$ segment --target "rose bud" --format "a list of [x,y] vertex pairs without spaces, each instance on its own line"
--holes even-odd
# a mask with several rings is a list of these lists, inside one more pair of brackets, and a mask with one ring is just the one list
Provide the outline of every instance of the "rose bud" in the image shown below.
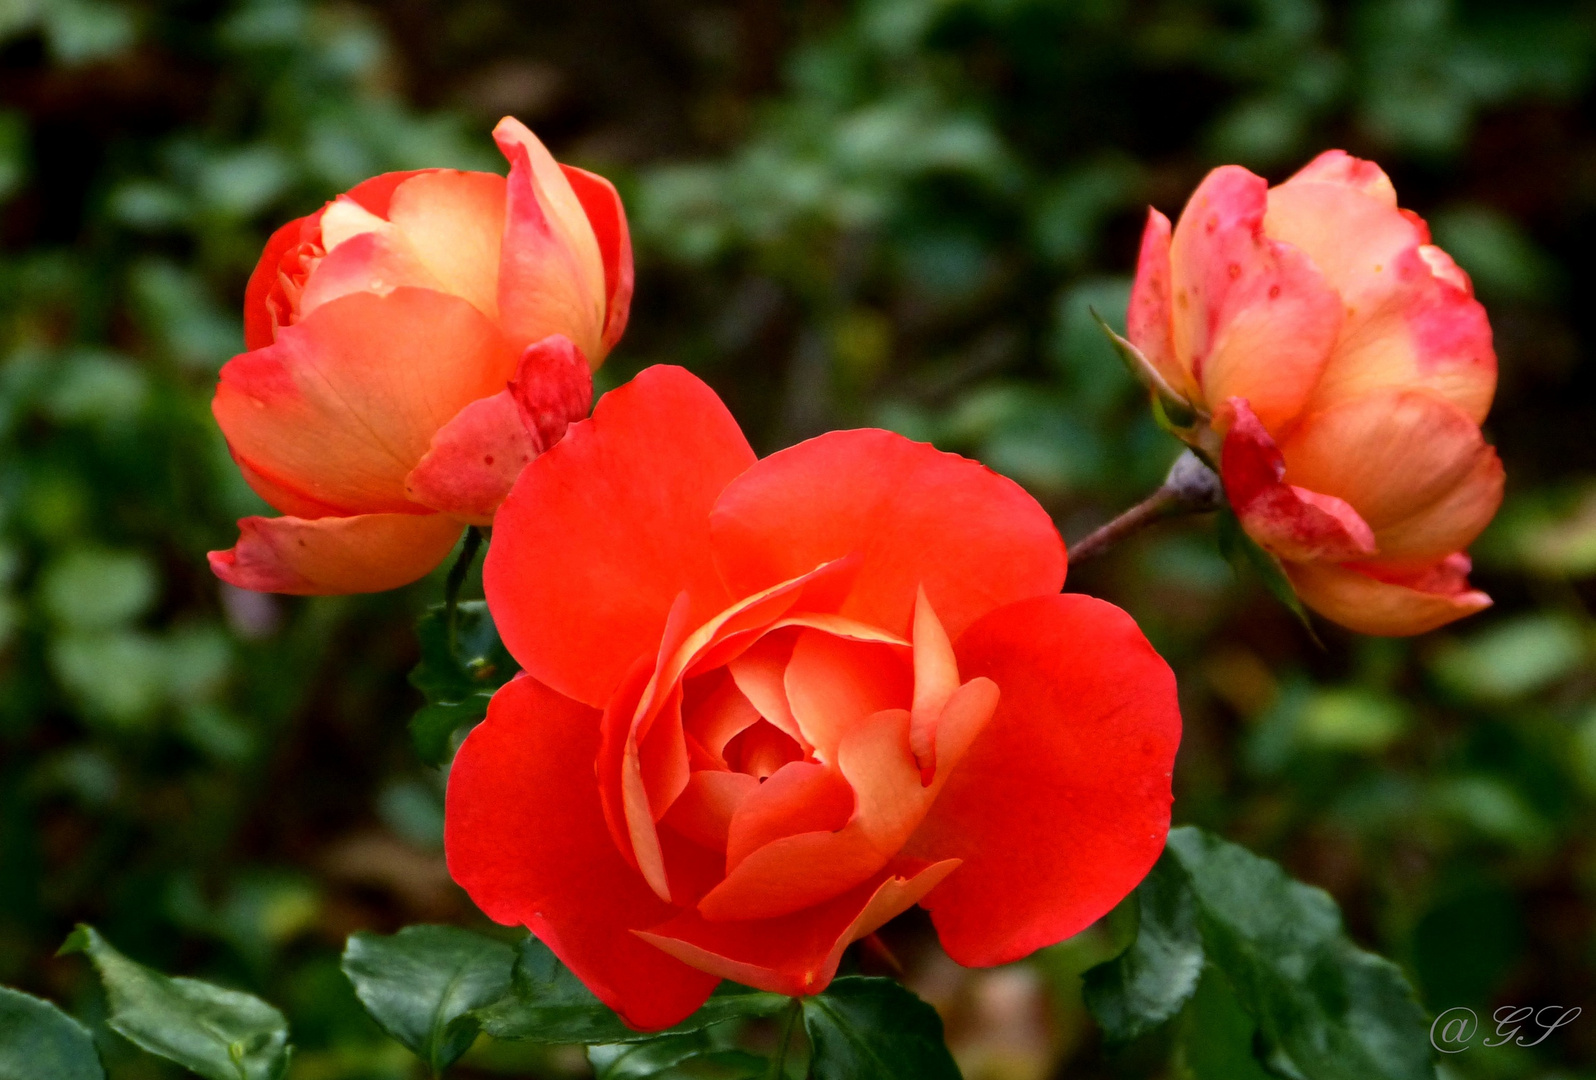
[[605,1002],[637,1029],[664,1028],[693,1012],[722,978],[788,995],[819,993],[833,977],[845,947],[916,903],[928,908],[947,953],[966,966],[1001,965],[1078,932],[1112,908],[1150,869],[1165,842],[1180,721],[1172,673],[1123,611],[1086,595],[1062,594],[1066,551],[1046,511],[1019,487],[976,463],[881,430],[831,432],[759,461],[715,393],[681,368],[654,367],[602,398],[593,414],[523,472],[499,514],[484,576],[489,606],[506,645],[525,672],[500,690],[452,763],[446,803],[446,849],[451,875],[496,922],[526,925]]
[[1490,597],[1469,587],[1466,548],[1489,522],[1501,502],[1504,470],[1479,430],[1493,396],[1497,371],[1489,323],[1465,273],[1431,241],[1423,219],[1398,207],[1393,185],[1376,164],[1329,150],[1277,188],[1236,165],[1216,169],[1198,186],[1175,228],[1155,209],[1149,215],[1128,316],[1128,334],[1165,398],[1190,408],[1202,431],[1192,439],[1215,454],[1229,503],[1249,536],[1278,558],[1304,604],[1337,623],[1371,635],[1408,635],[1426,631],[1489,606]]
[[519,471],[591,407],[591,374],[623,332],[634,280],[625,211],[612,185],[595,175],[557,163],[530,130],[508,117],[493,132],[510,165],[509,175],[439,169],[383,174],[274,233],[245,291],[245,351],[223,367],[212,411],[249,486],[285,516],[243,518],[236,547],[209,555],[215,574],[242,589],[301,594],[368,592],[398,587],[424,575],[446,556],[466,524],[488,524]]

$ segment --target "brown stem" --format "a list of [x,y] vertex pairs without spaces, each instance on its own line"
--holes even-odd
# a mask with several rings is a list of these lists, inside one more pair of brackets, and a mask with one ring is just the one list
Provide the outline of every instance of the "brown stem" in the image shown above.
[[1222,486],[1216,474],[1189,449],[1179,457],[1171,468],[1163,484],[1144,500],[1069,547],[1069,561],[1072,566],[1102,554],[1126,538],[1152,523],[1166,518],[1211,511],[1218,507],[1222,499]]

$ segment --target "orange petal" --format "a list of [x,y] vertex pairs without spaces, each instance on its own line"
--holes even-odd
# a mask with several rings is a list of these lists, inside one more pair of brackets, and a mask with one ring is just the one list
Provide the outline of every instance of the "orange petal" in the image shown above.
[[835,764],[838,746],[850,728],[880,710],[901,707],[913,698],[913,674],[900,649],[889,645],[849,641],[819,631],[807,630],[800,632],[784,677],[786,696],[801,732],[820,760]]
[[1247,398],[1268,431],[1276,432],[1295,417],[1319,380],[1341,321],[1340,303],[1331,287],[1305,254],[1264,234],[1268,189],[1264,180],[1235,165],[1213,170],[1193,194],[1172,234],[1171,249],[1175,352],[1192,371],[1211,405],[1233,396]]
[[403,586],[426,575],[445,558],[461,535],[461,523],[440,514],[369,514],[349,517],[324,517],[315,519],[250,517],[239,520],[240,539],[233,549],[208,553],[211,566],[217,577],[241,589],[299,595],[330,595],[384,591]]
[[357,292],[324,305],[294,325],[282,328],[272,346],[237,356],[223,367],[212,410],[235,453],[274,481],[348,513],[402,512],[416,508],[405,495],[405,477],[427,451],[435,432],[470,402],[503,390],[518,358],[490,321],[462,299],[433,291],[403,288],[384,296]]
[[1503,477],[1500,461],[1470,417],[1456,406],[1424,391],[1379,391],[1313,413],[1282,446],[1288,477],[1297,485],[1347,501],[1373,529],[1381,559],[1433,560],[1468,546],[1490,521],[1501,501]]
[[498,316],[498,277],[506,211],[506,180],[493,173],[438,169],[412,178],[395,188],[387,217],[419,261],[444,290],[465,298],[491,319]]
[[1340,184],[1358,191],[1392,207],[1396,207],[1397,199],[1394,187],[1388,177],[1376,163],[1354,157],[1339,149],[1323,151],[1287,181],[1286,185],[1308,181]]
[[846,946],[874,931],[917,901],[959,867],[957,858],[931,864],[902,859],[850,891],[823,904],[781,918],[732,922],[712,922],[691,910],[649,930],[634,932],[670,955],[698,969],[769,992],[796,995],[819,993],[833,979]]
[[728,846],[730,824],[738,809],[762,786],[757,778],[747,773],[706,769],[693,772],[681,795],[672,806],[662,823],[703,847],[722,851]]
[[434,435],[430,448],[406,478],[405,493],[411,500],[471,524],[490,525],[496,510],[524,466],[538,455],[537,437],[523,423],[521,409],[508,389],[495,395],[470,403]]
[[959,688],[958,672],[951,642],[922,589],[918,592],[914,620],[913,655],[913,691],[909,740],[910,749],[926,781],[936,768],[936,722],[949,699]]
[[514,119],[506,116],[494,130],[494,138],[512,166],[507,183],[507,207],[498,283],[499,319],[507,334],[523,346],[556,333],[566,335],[596,364],[607,352],[603,342],[608,294],[603,261],[594,230],[567,177],[536,136]]
[[1349,567],[1312,563],[1286,563],[1285,569],[1302,602],[1323,616],[1356,632],[1378,636],[1407,636],[1423,633],[1489,607],[1492,602],[1487,594],[1449,582],[1448,591],[1430,591],[1381,580]]
[[1190,369],[1175,351],[1170,257],[1171,227],[1168,217],[1150,207],[1142,238],[1137,269],[1127,313],[1127,337],[1176,391],[1191,400],[1196,400],[1201,396]]
[[[1306,170],[1270,192],[1265,227],[1270,236],[1304,250],[1340,295],[1346,312],[1339,338],[1309,409],[1315,411],[1383,387],[1425,388],[1457,405],[1477,423],[1485,417],[1495,388],[1496,363],[1489,323],[1465,276],[1440,249],[1431,246],[1424,222],[1397,207],[1394,192],[1378,167],[1343,156],[1345,160]],[[1361,175],[1364,183],[1346,180]]]
[[[634,287],[633,253],[625,211],[618,194],[612,184],[602,177],[568,165],[561,165],[562,169],[584,209],[595,234],[603,261],[607,297],[602,342],[605,351],[612,349],[626,328]],[[601,354],[591,358],[595,370],[605,357]]]

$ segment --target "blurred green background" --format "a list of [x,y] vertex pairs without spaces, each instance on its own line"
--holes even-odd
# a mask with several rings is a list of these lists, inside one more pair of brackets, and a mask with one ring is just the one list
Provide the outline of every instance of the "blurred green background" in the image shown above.
[[[1498,600],[1489,613],[1413,641],[1366,640],[1321,625],[1322,650],[1249,578],[1232,573],[1203,522],[1165,524],[1072,575],[1070,585],[1127,607],[1179,673],[1187,729],[1177,771],[1176,818],[1222,831],[1335,894],[1357,939],[1404,964],[1430,1006],[1581,1005],[1587,1013],[1538,1047],[1473,1048],[1447,1059],[1448,1077],[1596,1077],[1596,346],[1590,253],[1596,237],[1596,6],[1546,0],[446,0],[327,4],[308,0],[0,0],[0,981],[52,998],[91,1020],[104,1010],[84,963],[51,956],[74,922],[88,919],[139,960],[250,989],[285,1007],[295,1027],[296,1078],[408,1077],[418,1067],[365,1018],[336,965],[346,934],[418,921],[483,922],[447,877],[440,846],[442,775],[420,765],[407,740],[414,616],[441,594],[441,575],[398,594],[305,601],[223,590],[207,571],[204,551],[233,543],[235,517],[263,509],[232,468],[207,410],[217,368],[241,346],[241,289],[268,231],[374,172],[433,165],[502,169],[487,132],[505,112],[529,122],[562,158],[613,176],[626,198],[638,251],[638,291],[630,332],[600,376],[608,387],[650,362],[685,363],[722,392],[762,453],[835,426],[882,425],[979,458],[1027,485],[1075,540],[1152,488],[1177,452],[1090,323],[1090,307],[1121,318],[1145,205],[1174,214],[1208,167],[1239,161],[1277,181],[1331,145],[1376,158],[1475,282],[1496,329],[1502,384],[1487,430],[1508,465],[1508,503],[1476,551],[1476,580]],[[1144,1075],[1149,1065],[1105,1052],[1079,1005],[1078,972],[1109,947],[1101,930],[1003,972],[965,973],[938,955],[913,915],[886,931],[917,989],[941,1008],[970,1078]],[[461,1074],[580,1075],[581,1058],[479,1044]],[[173,1075],[101,1030],[117,1078]],[[1245,1073],[1177,1053],[1173,1074],[1231,1079]]]

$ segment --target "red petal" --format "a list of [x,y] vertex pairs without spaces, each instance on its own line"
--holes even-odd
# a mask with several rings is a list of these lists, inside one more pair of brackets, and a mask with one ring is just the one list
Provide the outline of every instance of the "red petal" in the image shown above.
[[1171,774],[1181,727],[1173,675],[1125,612],[1094,598],[1069,594],[1025,600],[993,612],[973,626],[955,643],[961,676],[989,676],[1002,692],[995,714],[971,745],[903,854],[926,859],[962,858],[965,864],[925,899],[947,952],[962,965],[985,966],[1009,962],[1076,933],[1107,912],[1141,880],[1161,852],[1169,824]]
[[232,550],[209,552],[210,566],[219,578],[242,589],[300,595],[330,595],[384,591],[405,585],[426,575],[450,552],[462,532],[459,522],[440,514],[369,514],[346,517],[322,517],[311,520],[295,517],[250,517],[239,520],[240,539]]
[[754,455],[729,413],[707,385],[678,367],[654,367],[600,399],[592,418],[572,426],[558,445],[529,464],[500,510],[483,574],[499,631],[509,650],[529,673],[566,695],[602,708],[636,657],[657,655],[662,629],[676,595],[685,590],[691,598],[690,625],[700,625],[732,601],[709,558],[709,509],[728,482],[753,464]]
[[732,922],[710,922],[693,910],[637,935],[697,968],[762,990],[791,995],[817,994],[830,984],[846,946],[872,932],[916,902],[958,866],[955,860],[929,865],[909,860],[897,860],[870,880],[825,903],[780,918]]
[[[618,342],[626,327],[634,286],[634,274],[632,248],[624,207],[613,185],[605,178],[568,165],[561,165],[592,226],[603,261],[607,300],[602,343],[606,352]],[[601,355],[592,359],[595,367],[604,360]]]
[[298,218],[277,229],[268,240],[261,256],[246,285],[243,314],[245,343],[248,350],[256,350],[270,345],[275,338],[276,324],[266,303],[267,296],[277,284],[282,257],[291,249],[299,245],[302,230],[308,218]]
[[509,388],[520,408],[527,429],[536,432],[539,450],[553,446],[564,434],[569,425],[587,416],[592,404],[593,387],[591,368],[579,349],[567,337],[554,335],[526,347]]
[[684,1019],[707,998],[717,979],[678,962],[627,932],[668,919],[675,910],[655,897],[639,875],[617,854],[603,820],[592,770],[598,747],[598,713],[522,676],[496,693],[485,721],[471,732],[453,762],[447,793],[445,841],[450,873],[485,913],[500,923],[527,925],[599,997],[637,1029],[661,1028]]
[[1286,560],[1323,560],[1339,562],[1373,555],[1376,548],[1373,530],[1346,501],[1283,482],[1286,464],[1275,443],[1243,398],[1232,398],[1222,406],[1222,424],[1227,425],[1220,468],[1229,502],[1247,533],[1269,551]]
[[922,587],[952,637],[988,610],[1021,598],[1059,591],[1065,572],[1064,546],[1047,512],[1018,485],[968,460],[878,429],[831,432],[765,458],[729,485],[715,506],[711,528],[715,562],[733,592],[741,596],[807,572],[823,562],[857,553],[862,557],[856,585],[839,612],[907,638],[918,589]]
[[394,193],[399,186],[413,177],[435,171],[431,169],[389,172],[367,179],[349,190],[347,196],[371,212],[387,219]]

